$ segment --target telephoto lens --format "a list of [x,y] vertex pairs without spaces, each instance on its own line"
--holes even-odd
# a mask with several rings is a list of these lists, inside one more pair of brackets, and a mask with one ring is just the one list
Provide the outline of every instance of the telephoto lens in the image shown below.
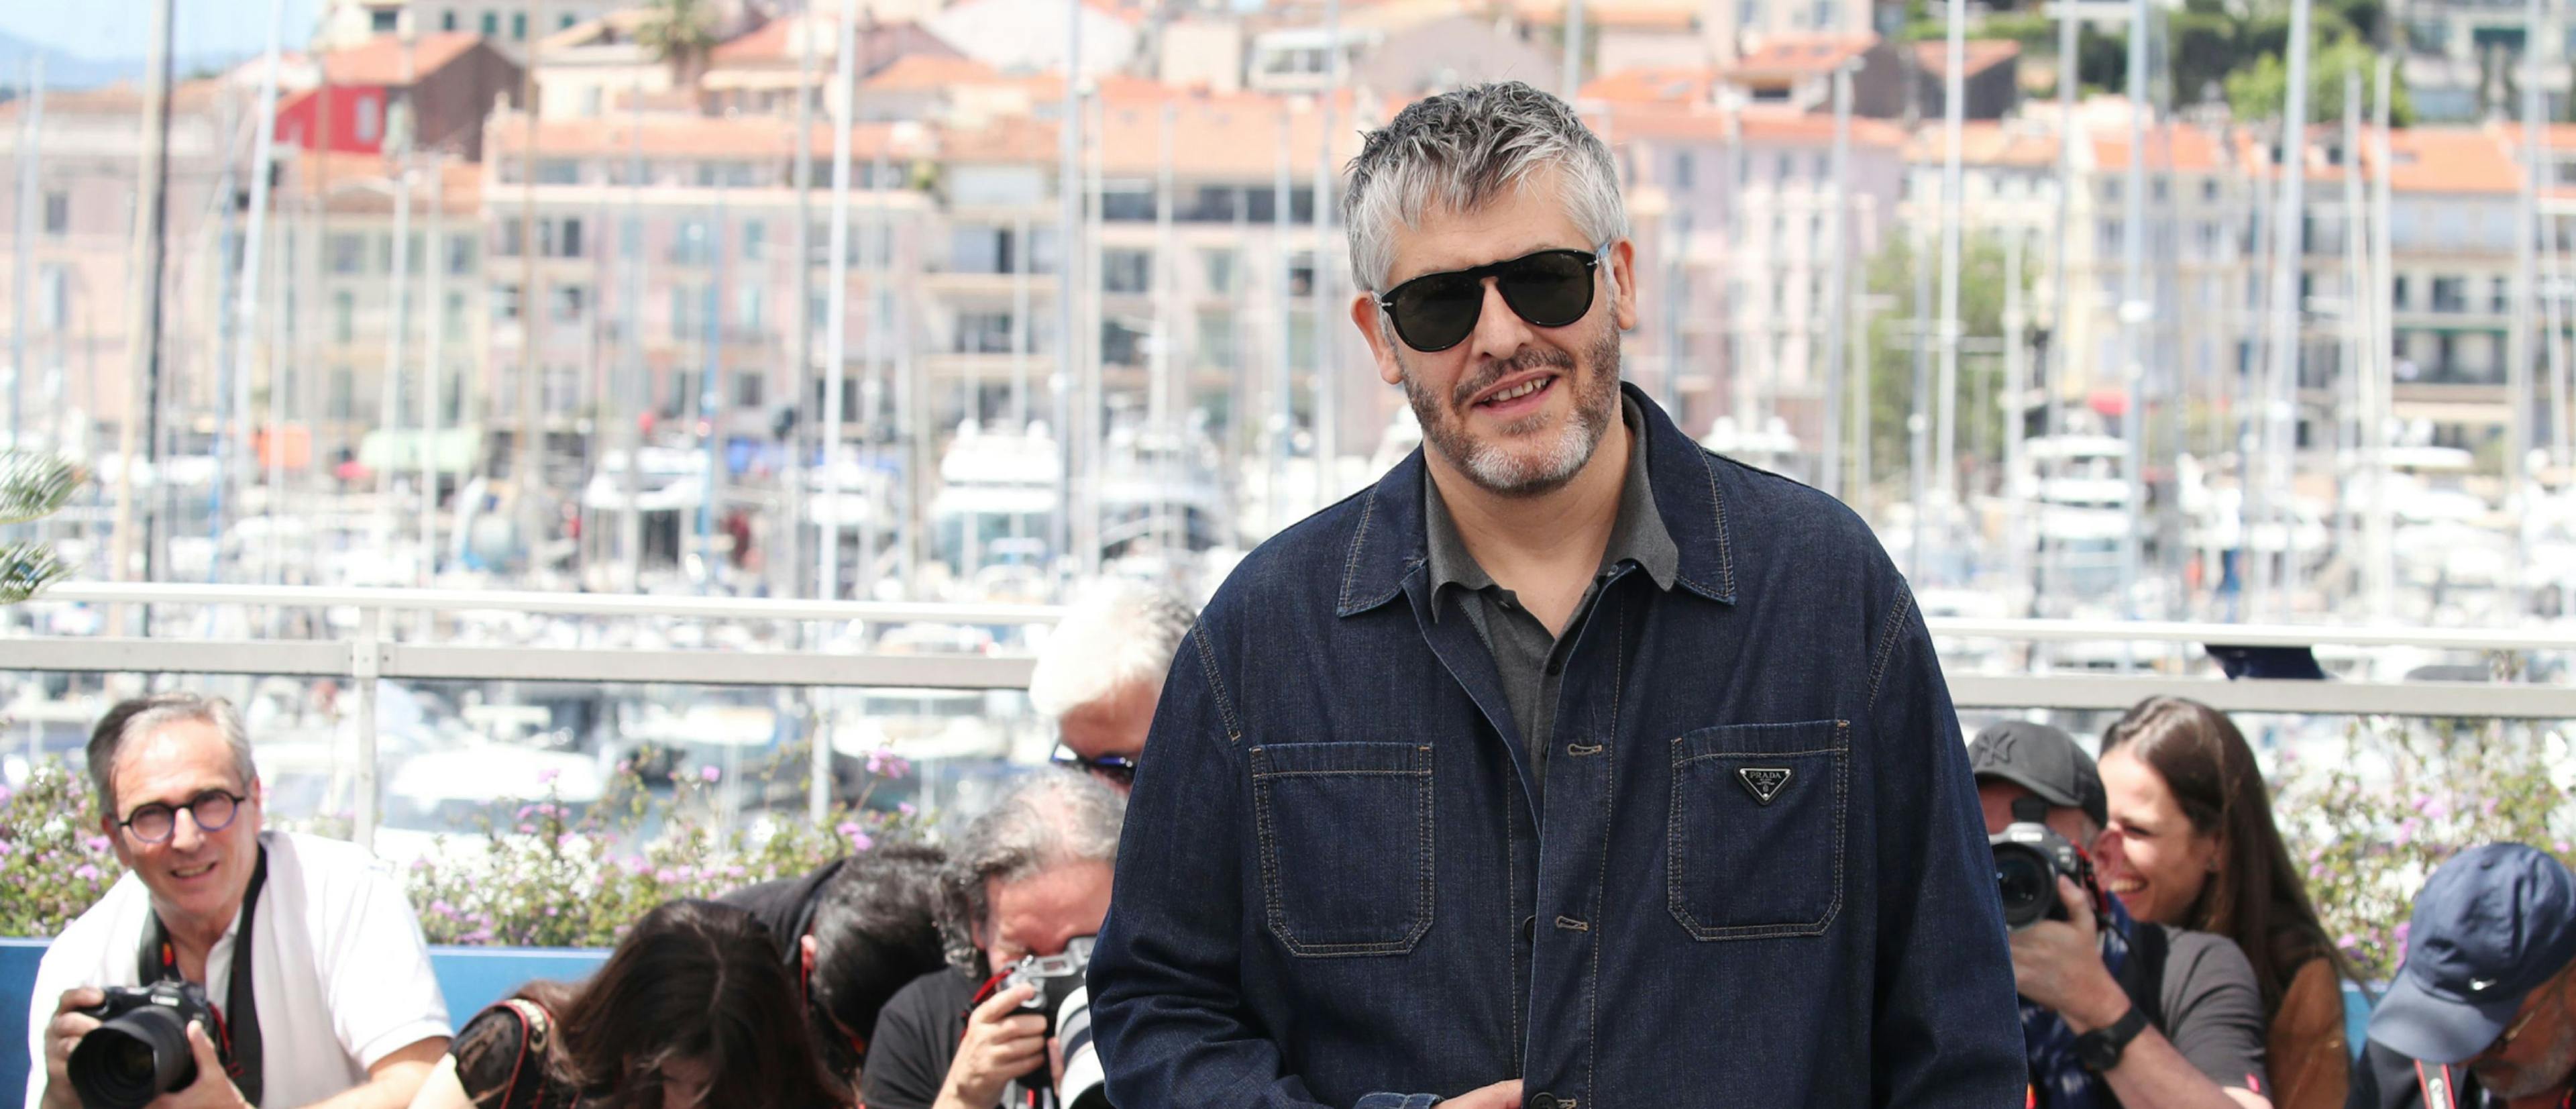
[[1105,1093],[1105,1070],[1096,1048],[1088,1006],[1087,987],[1078,987],[1067,996],[1057,1011],[1055,1023],[1065,1069],[1058,1085],[1058,1102],[1065,1109],[1112,1109]]
[[197,1068],[186,1034],[187,1016],[174,1007],[146,1002],[113,1017],[83,1037],[68,1060],[68,1073],[85,1109],[141,1109],[162,1094],[186,1088],[196,1082]]

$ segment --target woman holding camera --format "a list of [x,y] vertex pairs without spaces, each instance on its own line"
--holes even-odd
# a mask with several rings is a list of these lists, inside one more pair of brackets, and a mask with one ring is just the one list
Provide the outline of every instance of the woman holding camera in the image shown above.
[[469,1022],[411,1109],[820,1109],[852,1105],[846,1088],[825,1072],[807,1035],[797,992],[764,928],[745,910],[700,899],[661,904],[639,920],[597,972],[580,984],[533,982]]
[[2273,820],[2268,791],[2247,741],[2226,715],[2188,699],[2159,697],[2137,704],[2105,733],[2098,766],[2108,795],[2110,823],[2096,850],[2107,886],[2136,918],[2233,938],[2253,966],[2269,1024],[2266,1047],[2273,1105],[2288,1109],[2333,1109],[2345,1103],[2351,1062],[2345,1031],[2341,981],[2349,972],[2322,925]]

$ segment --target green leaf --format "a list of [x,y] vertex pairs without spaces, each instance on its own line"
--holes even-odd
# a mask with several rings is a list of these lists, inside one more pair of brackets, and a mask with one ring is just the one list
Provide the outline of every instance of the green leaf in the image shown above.
[[65,459],[51,455],[12,451],[0,453],[0,525],[27,523],[58,512],[89,479],[88,471]]
[[27,541],[0,545],[0,605],[16,604],[28,600],[51,584],[71,576],[73,569],[45,544]]

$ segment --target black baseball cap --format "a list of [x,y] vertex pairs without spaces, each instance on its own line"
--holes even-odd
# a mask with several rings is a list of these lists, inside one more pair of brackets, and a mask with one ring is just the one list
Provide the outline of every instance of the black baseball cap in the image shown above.
[[2478,1056],[2501,1035],[2529,993],[2576,960],[2576,877],[2557,859],[2532,847],[2508,842],[2467,850],[2435,870],[2415,899],[2406,946],[2406,960],[2370,1019],[2368,1037],[2413,1059],[2452,1065]]
[[2017,783],[2054,806],[2081,808],[2097,825],[2107,825],[2107,797],[2094,761],[2067,732],[2053,726],[2029,721],[2009,720],[1993,724],[1977,734],[1968,747],[1972,773],[1979,779],[1997,779]]

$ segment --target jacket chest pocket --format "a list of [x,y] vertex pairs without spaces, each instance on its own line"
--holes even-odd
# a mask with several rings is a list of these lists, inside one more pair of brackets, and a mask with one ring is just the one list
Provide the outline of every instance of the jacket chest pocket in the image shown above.
[[1248,751],[1266,927],[1291,954],[1302,957],[1401,955],[1410,952],[1432,924],[1433,831],[1432,754],[1430,746],[1407,743],[1315,743],[1259,746]]
[[1846,811],[1849,787],[1849,728],[1847,722],[1830,721],[1727,726],[1690,732],[1672,741],[1668,877],[1669,912],[1694,939],[1704,941],[1823,935],[1840,908],[1844,891]]

